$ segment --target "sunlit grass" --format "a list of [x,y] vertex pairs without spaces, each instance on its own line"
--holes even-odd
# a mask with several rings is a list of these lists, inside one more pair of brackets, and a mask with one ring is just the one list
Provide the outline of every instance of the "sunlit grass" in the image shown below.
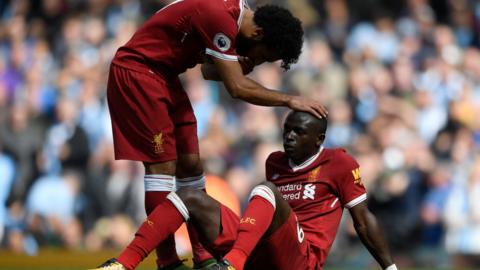
[[[109,250],[98,252],[73,252],[57,249],[46,249],[40,251],[39,255],[35,256],[28,256],[19,254],[15,254],[4,250],[0,250],[0,270],[85,270],[96,266],[108,259],[117,255],[118,255],[119,251]],[[155,259],[155,255],[153,254],[144,261],[141,264],[137,269],[142,270],[156,270]],[[408,269],[402,268],[402,270],[436,270],[432,268],[412,268]],[[353,270],[353,269],[325,267],[324,270]],[[374,268],[371,270],[377,270],[380,268]],[[358,269],[361,270],[369,270],[367,269]]]

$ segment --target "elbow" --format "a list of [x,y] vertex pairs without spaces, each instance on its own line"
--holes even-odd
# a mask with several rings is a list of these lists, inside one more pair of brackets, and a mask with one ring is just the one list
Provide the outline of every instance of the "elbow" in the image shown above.
[[202,65],[201,70],[201,72],[203,79],[208,80],[215,80],[215,79],[212,75],[208,70],[207,68]]
[[235,79],[225,83],[225,85],[228,91],[232,98],[246,101],[251,99],[254,94],[256,87],[255,89],[255,84],[252,84],[250,80],[246,77],[242,76]]
[[242,94],[242,90],[241,86],[237,83],[232,83],[227,85],[226,86],[226,87],[231,97],[235,99],[242,99],[243,95]]
[[235,90],[231,91],[230,90],[230,94],[232,98],[237,99],[241,99],[241,95],[240,95],[239,91]]

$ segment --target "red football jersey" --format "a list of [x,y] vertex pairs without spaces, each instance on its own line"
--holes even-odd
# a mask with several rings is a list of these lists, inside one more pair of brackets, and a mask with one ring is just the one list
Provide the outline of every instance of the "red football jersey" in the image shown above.
[[266,160],[266,172],[267,180],[273,182],[278,188],[295,213],[304,232],[305,240],[310,242],[310,245],[318,260],[323,265],[336,235],[344,207],[350,208],[365,200],[367,197],[365,188],[362,183],[358,163],[342,149],[329,149],[321,148],[319,152],[301,165],[295,165],[289,160],[284,152],[274,152]]
[[144,72],[157,72],[163,75],[177,75],[194,66],[202,61],[202,57],[206,54],[226,60],[237,61],[235,46],[235,41],[246,5],[244,0],[177,0],[161,9],[140,27],[126,45],[120,47],[112,62],[121,66]]

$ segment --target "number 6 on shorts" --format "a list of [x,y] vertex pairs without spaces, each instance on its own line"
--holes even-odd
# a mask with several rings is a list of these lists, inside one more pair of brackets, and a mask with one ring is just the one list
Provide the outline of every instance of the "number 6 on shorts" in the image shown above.
[[297,228],[297,234],[299,242],[300,243],[302,243],[304,239],[304,232],[300,225],[296,216],[295,217]]

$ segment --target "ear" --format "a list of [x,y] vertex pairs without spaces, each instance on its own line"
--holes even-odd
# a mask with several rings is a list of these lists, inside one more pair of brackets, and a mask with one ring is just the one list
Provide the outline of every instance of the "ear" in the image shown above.
[[256,26],[255,25],[255,29],[252,36],[252,39],[256,41],[260,41],[262,40],[264,36],[264,32],[263,28]]
[[316,146],[320,147],[319,146],[323,143],[325,138],[325,134],[323,133],[319,134],[317,137]]

